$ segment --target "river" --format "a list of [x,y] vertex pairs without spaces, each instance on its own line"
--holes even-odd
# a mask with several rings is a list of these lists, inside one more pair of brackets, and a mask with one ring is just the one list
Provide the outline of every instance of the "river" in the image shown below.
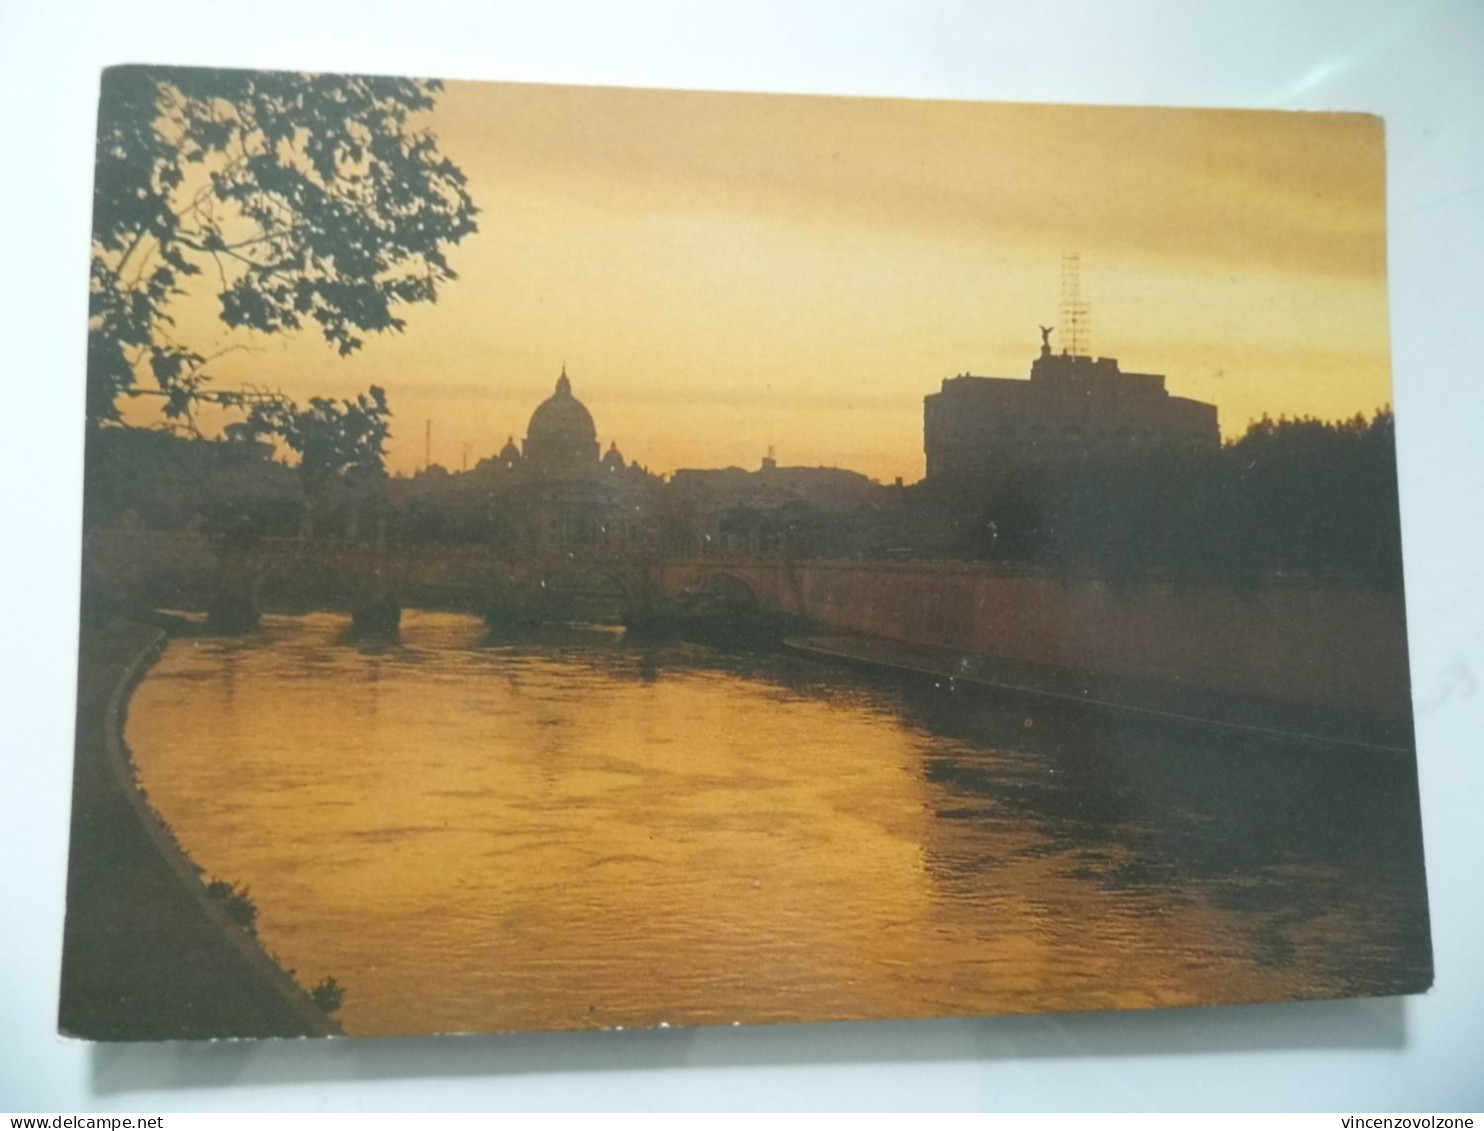
[[1012,701],[988,693],[909,685],[781,653],[728,653],[690,644],[628,645],[620,635],[589,631],[511,643],[487,639],[482,621],[449,613],[408,612],[400,646],[377,649],[346,643],[343,617],[269,617],[254,635],[176,638],[132,698],[125,735],[151,802],[205,873],[249,887],[264,945],[307,986],[331,975],[348,991],[339,1018],[353,1035],[899,1017],[1140,1007],[1401,992],[1425,985],[1430,958],[1412,756]]

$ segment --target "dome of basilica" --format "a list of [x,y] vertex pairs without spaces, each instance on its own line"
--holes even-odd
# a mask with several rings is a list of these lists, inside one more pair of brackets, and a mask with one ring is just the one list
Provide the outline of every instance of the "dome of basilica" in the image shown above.
[[563,369],[552,395],[535,409],[528,425],[528,441],[537,437],[580,439],[596,443],[596,429],[590,411],[572,395],[570,380]]
[[535,409],[529,423],[524,448],[525,458],[538,473],[550,476],[562,476],[587,473],[595,467],[599,454],[594,421],[588,409],[573,396],[570,381],[563,368],[553,394]]

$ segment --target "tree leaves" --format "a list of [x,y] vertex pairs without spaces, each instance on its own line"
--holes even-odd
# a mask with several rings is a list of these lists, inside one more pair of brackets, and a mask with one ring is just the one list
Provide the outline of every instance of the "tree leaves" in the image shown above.
[[346,400],[314,397],[306,410],[284,399],[256,402],[245,420],[226,426],[229,440],[256,441],[268,436],[278,436],[299,458],[299,473],[308,494],[317,494],[336,481],[352,486],[372,485],[384,478],[384,446],[390,435],[390,410],[384,389],[372,385],[368,392]]
[[941,498],[959,528],[961,551],[998,560],[1073,571],[1087,568],[1116,583],[1153,573],[1187,581],[1218,580],[1244,588],[1267,576],[1343,579],[1389,589],[1401,585],[1401,551],[1393,416],[1388,406],[1368,420],[1360,415],[1340,422],[1265,417],[1213,454],[1189,456],[1166,454],[1017,469],[996,482],[966,483]]
[[125,66],[105,72],[99,118],[91,280],[88,417],[93,424],[118,419],[118,402],[146,371],[166,397],[166,415],[183,416],[206,378],[202,354],[171,339],[169,307],[189,278],[211,279],[227,326],[273,333],[313,326],[343,356],[363,346],[366,334],[402,330],[401,305],[436,301],[440,285],[456,278],[444,251],[477,229],[463,171],[439,152],[435,138],[414,121],[433,106],[441,83],[413,79]]

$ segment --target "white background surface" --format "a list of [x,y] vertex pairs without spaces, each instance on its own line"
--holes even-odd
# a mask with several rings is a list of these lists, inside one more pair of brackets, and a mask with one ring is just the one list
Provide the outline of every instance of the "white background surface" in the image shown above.
[[[1187,3],[578,3],[326,2],[54,3],[0,0],[1,377],[8,420],[0,435],[0,564],[4,612],[0,680],[0,1110],[149,1112],[210,1109],[835,1108],[1446,1110],[1484,1108],[1484,758],[1484,603],[1480,596],[1484,389],[1484,3]],[[1438,985],[1421,998],[1065,1017],[554,1036],[94,1047],[56,1037],[54,1023],[62,922],[71,753],[88,238],[97,71],[117,61],[250,66],[536,81],[951,98],[1353,110],[1384,114],[1388,128],[1393,339],[1408,595]]]

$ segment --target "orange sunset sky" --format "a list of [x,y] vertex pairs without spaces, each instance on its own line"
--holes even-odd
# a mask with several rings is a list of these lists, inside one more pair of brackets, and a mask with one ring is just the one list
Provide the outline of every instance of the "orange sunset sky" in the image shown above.
[[[206,350],[247,343],[211,366],[218,387],[254,382],[303,398],[385,386],[395,415],[389,467],[407,473],[423,464],[424,420],[432,420],[432,460],[457,470],[517,438],[565,362],[577,396],[593,411],[601,440],[653,469],[756,464],[771,444],[781,463],[847,466],[884,480],[922,476],[921,398],[951,374],[1024,376],[1040,342],[1036,323],[1057,323],[1062,252],[1081,252],[1083,296],[1091,302],[1091,352],[1118,357],[1124,369],[1167,374],[1171,392],[1217,403],[1227,436],[1263,413],[1343,417],[1389,403],[1383,133],[1379,119],[1356,115],[1069,107],[449,83],[428,121],[444,152],[468,173],[481,230],[450,253],[460,277],[433,306],[406,308],[404,334],[374,337],[348,360],[310,333],[293,338],[228,334],[205,295],[177,316]],[[159,404],[138,402],[128,412],[136,420]]]

